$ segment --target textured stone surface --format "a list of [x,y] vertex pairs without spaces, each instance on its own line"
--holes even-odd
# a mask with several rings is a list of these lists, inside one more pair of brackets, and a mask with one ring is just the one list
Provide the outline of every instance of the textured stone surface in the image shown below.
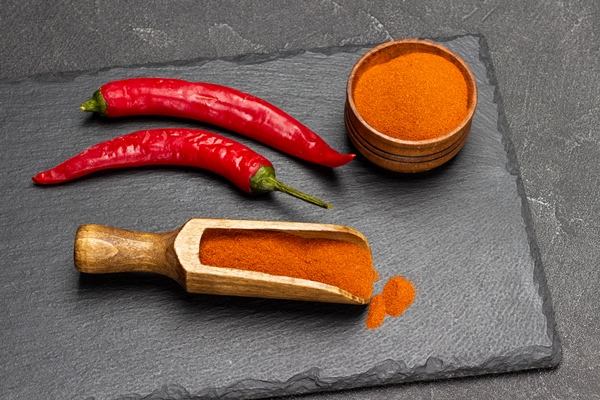
[[[105,81],[129,76],[158,75],[217,82],[252,92],[284,108],[319,133],[338,150],[352,150],[342,123],[345,77],[365,48],[336,48],[319,51],[191,62],[180,65],[113,69],[91,73],[27,78],[1,84],[3,161],[2,200],[2,279],[3,329],[1,345],[3,386],[12,394],[34,399],[41,391],[51,397],[141,398],[155,391],[149,398],[185,398],[194,395],[226,398],[257,397],[554,366],[561,356],[545,288],[545,283],[531,229],[514,158],[506,155],[511,146],[501,132],[506,127],[494,101],[494,85],[489,84],[485,42],[481,61],[478,37],[466,36],[446,43],[468,61],[479,81],[480,101],[469,142],[454,161],[425,176],[402,177],[376,169],[361,158],[334,172],[288,158],[280,153],[238,137],[274,161],[280,180],[334,203],[334,210],[325,211],[280,194],[250,199],[216,175],[187,168],[149,168],[101,173],[63,186],[44,188],[31,185],[29,177],[98,141],[135,130],[157,126],[199,126],[191,122],[154,118],[133,118],[109,121],[83,114],[76,107]],[[93,222],[137,230],[156,231],[173,229],[192,217],[246,218],[328,222],[349,225],[363,232],[370,241],[381,280],[375,285],[378,290],[391,275],[402,274],[416,283],[418,298],[407,313],[372,332],[364,328],[365,309],[357,307],[190,295],[166,278],[142,275],[80,276],[72,267],[72,240],[78,224]]]

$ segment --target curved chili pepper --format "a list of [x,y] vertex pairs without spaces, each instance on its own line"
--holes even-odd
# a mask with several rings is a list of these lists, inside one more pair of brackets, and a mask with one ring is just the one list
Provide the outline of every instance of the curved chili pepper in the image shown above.
[[259,194],[274,191],[280,191],[325,208],[332,208],[329,204],[301,192],[282,183],[275,178],[275,171],[271,161],[240,143],[213,133],[197,129],[155,129],[135,132],[96,144],[51,169],[36,175],[31,179],[37,184],[56,184],[72,180],[96,171],[115,168],[144,166],[149,165],[172,165],[196,167],[206,169],[225,177],[245,192],[252,194]]
[[95,112],[103,116],[114,117],[142,115],[160,115],[197,120],[227,129],[252,138],[301,159],[329,167],[338,167],[351,161],[355,154],[342,154],[333,149],[317,134],[277,107],[255,96],[224,86],[200,82],[191,82],[175,79],[151,78],[134,78],[110,82],[104,85],[94,93],[92,98],[81,105],[81,110]]

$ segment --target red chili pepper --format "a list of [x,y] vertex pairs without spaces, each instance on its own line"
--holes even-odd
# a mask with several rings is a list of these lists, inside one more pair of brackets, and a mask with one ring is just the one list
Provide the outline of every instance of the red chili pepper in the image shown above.
[[214,84],[173,79],[151,78],[134,78],[107,83],[95,92],[92,98],[81,105],[81,110],[95,112],[103,116],[114,117],[144,115],[159,115],[192,119],[218,126],[252,138],[289,154],[308,161],[330,167],[338,167],[351,161],[355,154],[342,154],[333,149],[317,134],[277,107],[255,96],[227,87]]
[[56,184],[72,180],[96,171],[114,168],[133,167],[151,165],[174,165],[195,167],[209,170],[223,176],[247,193],[258,194],[274,191],[280,191],[325,208],[332,208],[329,204],[294,189],[282,183],[275,178],[275,171],[271,161],[240,143],[213,133],[197,129],[157,129],[139,131],[96,144],[49,170],[38,174],[31,179],[37,184]]

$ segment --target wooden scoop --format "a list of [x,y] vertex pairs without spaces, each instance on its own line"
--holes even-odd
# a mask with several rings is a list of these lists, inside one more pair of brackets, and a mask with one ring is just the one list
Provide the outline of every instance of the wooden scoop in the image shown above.
[[214,267],[200,264],[200,241],[205,230],[211,228],[266,230],[286,232],[305,238],[325,238],[350,242],[370,252],[369,244],[366,239],[360,232],[345,226],[322,224],[268,221],[261,221],[218,219],[192,219],[180,228],[170,232],[160,233],[137,232],[93,224],[81,225],[76,233],[75,244],[75,266],[82,273],[150,272],[164,275],[173,279],[189,292],[196,293],[297,300],[366,305],[371,298],[361,298],[337,287],[315,281],[230,268]]

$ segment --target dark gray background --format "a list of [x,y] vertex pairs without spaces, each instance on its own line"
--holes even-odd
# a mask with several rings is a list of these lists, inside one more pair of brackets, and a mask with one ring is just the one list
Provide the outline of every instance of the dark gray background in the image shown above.
[[5,1],[0,10],[1,25],[0,78],[9,79],[40,73],[87,70],[113,66],[228,56],[353,44],[369,44],[402,37],[444,37],[469,33],[482,33],[487,39],[513,142],[515,147],[553,302],[563,346],[563,362],[557,370],[398,386],[306,397],[327,399],[446,398],[597,398],[600,391],[600,367],[597,356],[600,345],[600,307],[596,300],[599,223],[594,217],[600,205],[598,199],[599,107],[600,56],[599,45],[600,7],[598,2],[510,2],[506,1],[474,2],[317,2],[187,2],[176,5],[170,2],[29,2]]

